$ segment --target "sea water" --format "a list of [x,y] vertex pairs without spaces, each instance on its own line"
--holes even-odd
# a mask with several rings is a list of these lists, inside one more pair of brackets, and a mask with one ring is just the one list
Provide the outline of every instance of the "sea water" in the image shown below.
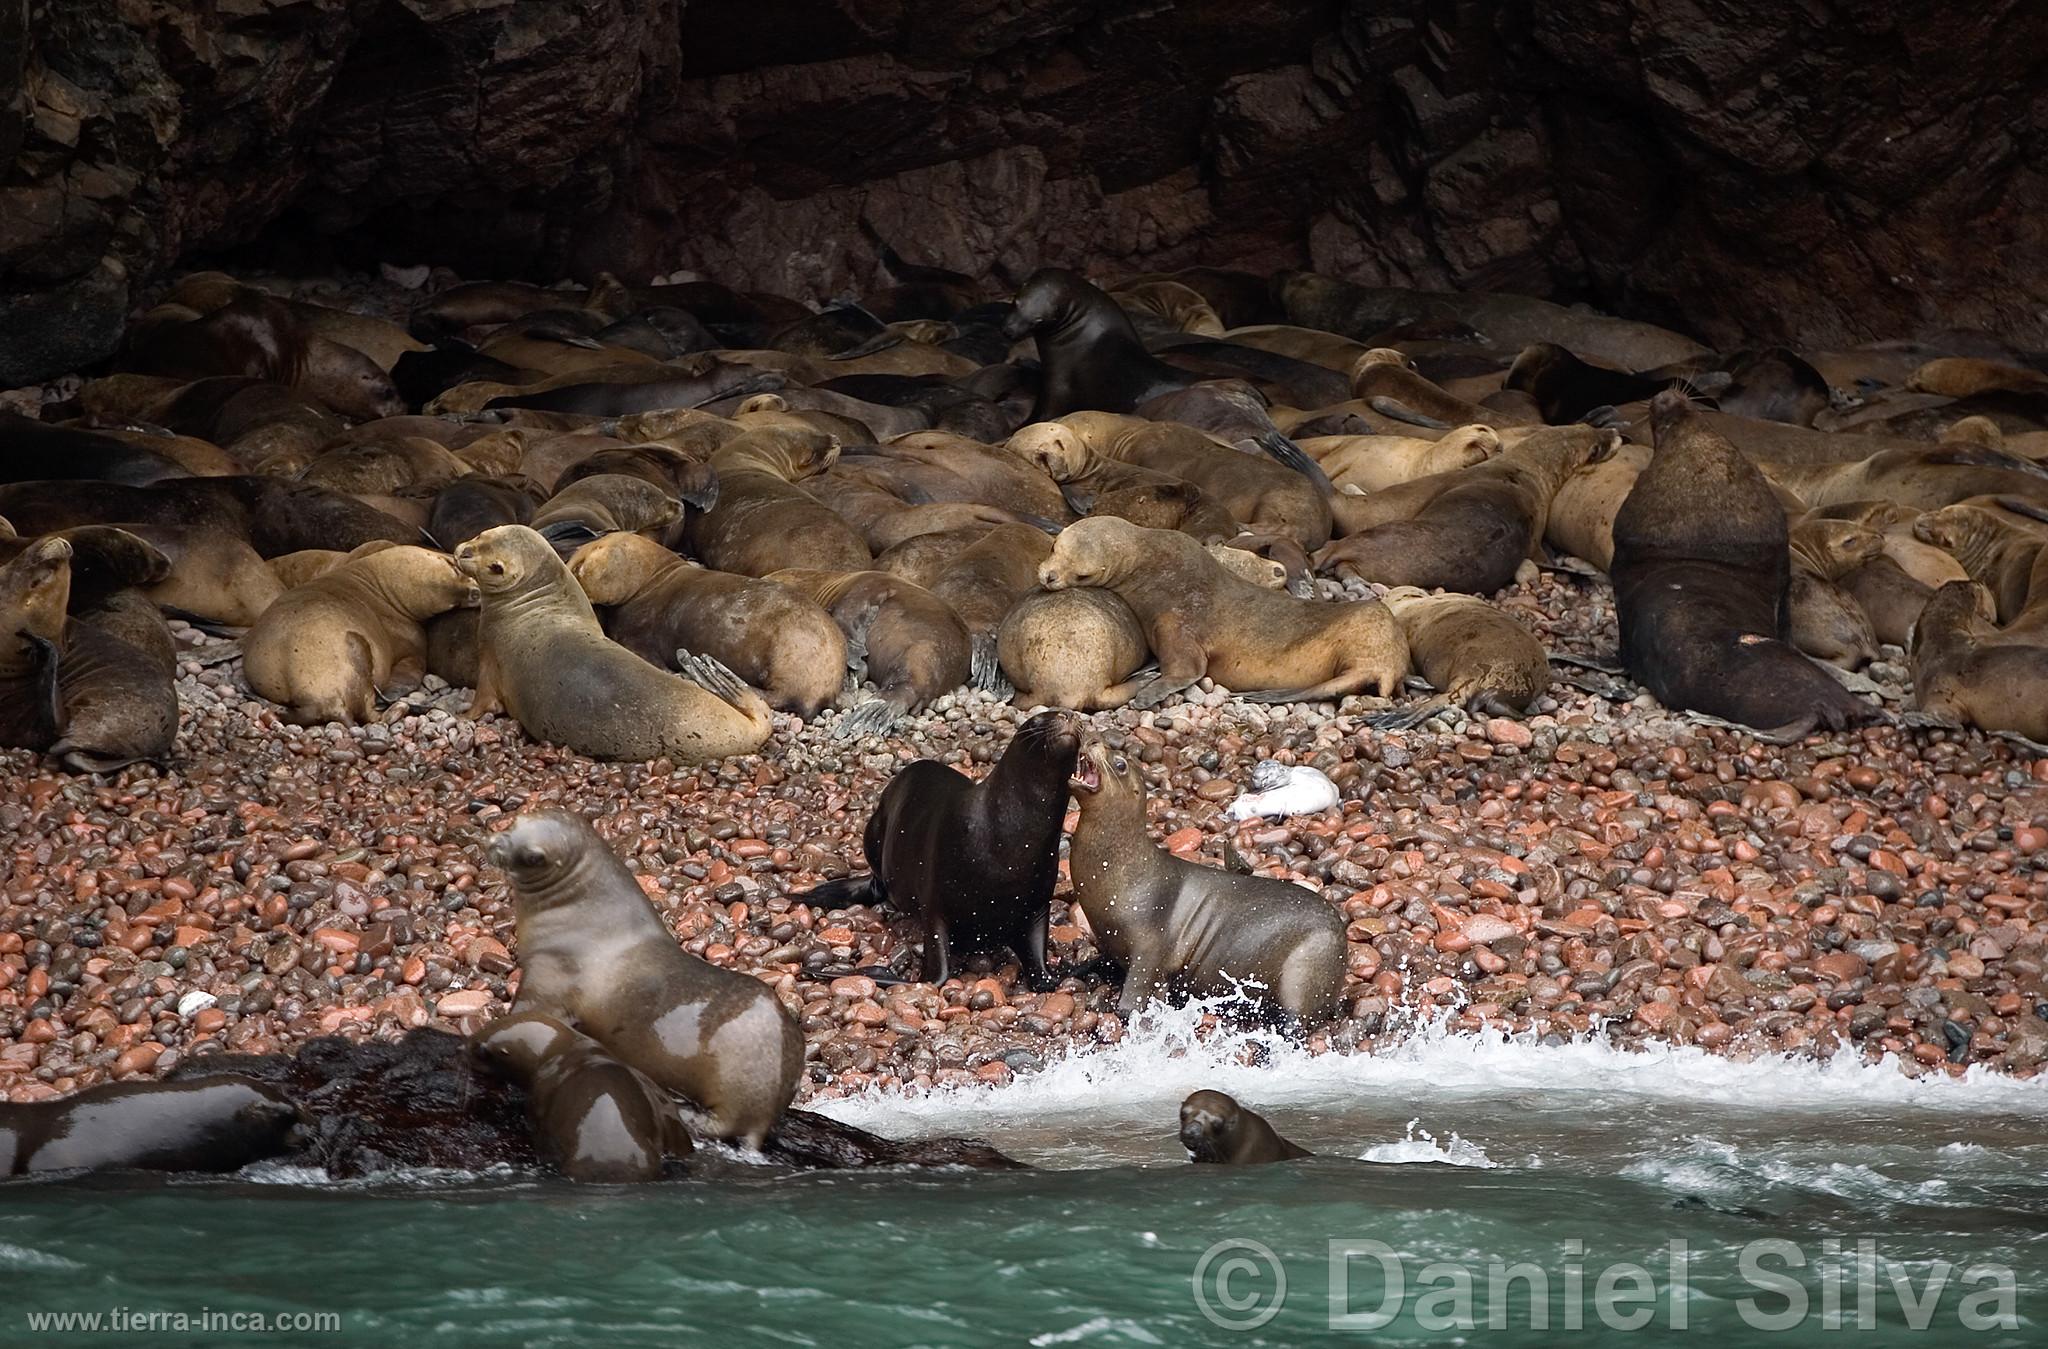
[[[1892,1063],[1720,1058],[1689,1049],[1621,1052],[1596,1039],[1546,1044],[1421,1026],[1379,1053],[1311,1056],[1258,1035],[1204,1031],[1194,1010],[1142,1016],[1121,1044],[1078,1052],[1008,1086],[831,1101],[824,1112],[891,1136],[977,1134],[1034,1166],[1030,1172],[769,1173],[641,1187],[581,1187],[519,1175],[392,1175],[347,1183],[273,1164],[228,1179],[100,1177],[0,1187],[0,1344],[551,1345],[996,1345],[1613,1344],[1687,1340],[1722,1345],[2048,1344],[2048,1085],[1985,1074],[1909,1079]],[[1189,1165],[1174,1136],[1178,1100],[1203,1086],[1232,1092],[1318,1158],[1250,1169]]]

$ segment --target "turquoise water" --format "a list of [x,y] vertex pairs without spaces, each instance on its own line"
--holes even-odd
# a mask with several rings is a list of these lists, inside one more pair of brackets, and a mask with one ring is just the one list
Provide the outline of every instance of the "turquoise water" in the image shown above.
[[[2042,1344],[2048,1304],[2048,1088],[1989,1077],[1915,1084],[1884,1066],[1725,1062],[1691,1052],[1627,1056],[1590,1044],[1551,1047],[1425,1034],[1377,1058],[1278,1056],[1257,1069],[1235,1063],[1240,1045],[1194,1042],[1186,1020],[1167,1020],[1114,1049],[1058,1064],[1005,1090],[837,1103],[831,1113],[892,1134],[975,1132],[1043,1168],[1030,1173],[751,1174],[736,1166],[721,1180],[601,1191],[513,1176],[406,1176],[342,1185],[274,1166],[225,1181],[100,1179],[0,1189],[0,1344],[415,1344],[434,1334],[457,1345],[1294,1345],[1315,1343],[1610,1344],[1701,1336],[1713,1344],[1811,1344],[1835,1320],[1861,1344]],[[1185,1165],[1171,1133],[1175,1102],[1194,1085],[1217,1085],[1262,1108],[1282,1130],[1327,1158],[1241,1171]],[[331,1312],[339,1330],[286,1334],[30,1332],[29,1312]],[[1331,1241],[1380,1242],[1346,1263],[1344,1314],[1400,1313],[1383,1328],[1331,1324]],[[1493,1262],[1539,1266],[1549,1297],[1534,1294],[1529,1270],[1488,1296]],[[1231,1329],[1273,1305],[1275,1263],[1287,1284],[1271,1320]],[[1788,1332],[1749,1323],[1793,1314],[1803,1296],[1805,1316]],[[1868,1241],[1876,1263],[1859,1290],[1858,1243]],[[1913,1330],[1909,1305],[1925,1296],[1925,1330]],[[1405,1298],[1387,1300],[1389,1270],[1398,1270]]]

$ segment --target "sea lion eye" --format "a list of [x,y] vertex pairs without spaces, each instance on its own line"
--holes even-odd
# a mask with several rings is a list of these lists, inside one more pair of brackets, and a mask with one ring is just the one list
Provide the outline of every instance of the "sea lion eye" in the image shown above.
[[1119,774],[1126,772],[1128,767],[1126,759],[1120,755],[1113,758],[1112,763],[1112,770]]
[[518,850],[515,860],[523,867],[537,867],[543,864],[546,859],[544,852],[537,847],[528,846]]

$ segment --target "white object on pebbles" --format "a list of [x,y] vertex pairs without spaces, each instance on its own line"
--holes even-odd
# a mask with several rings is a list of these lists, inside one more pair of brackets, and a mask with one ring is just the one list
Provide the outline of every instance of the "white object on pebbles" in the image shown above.
[[1339,804],[1338,788],[1324,773],[1312,767],[1283,765],[1267,760],[1254,765],[1251,775],[1252,790],[1236,798],[1227,809],[1228,818],[1239,821],[1260,817],[1279,817],[1318,813]]

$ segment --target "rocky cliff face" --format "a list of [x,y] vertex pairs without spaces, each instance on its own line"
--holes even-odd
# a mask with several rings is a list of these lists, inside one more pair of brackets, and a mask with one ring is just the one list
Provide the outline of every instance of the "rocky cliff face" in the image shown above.
[[1720,344],[1783,338],[1827,343],[1980,327],[2027,346],[2048,346],[2048,21],[2036,0],[1801,0],[1127,0],[960,0],[211,0],[0,0],[0,384],[72,367],[106,351],[138,284],[193,257],[287,253],[300,264],[433,261],[472,275],[700,272],[813,299],[870,285],[877,266],[862,218],[916,260],[1012,279],[1043,260],[1113,272],[1207,263],[1312,267],[1366,282],[1516,290],[1571,299],[1674,324]]

